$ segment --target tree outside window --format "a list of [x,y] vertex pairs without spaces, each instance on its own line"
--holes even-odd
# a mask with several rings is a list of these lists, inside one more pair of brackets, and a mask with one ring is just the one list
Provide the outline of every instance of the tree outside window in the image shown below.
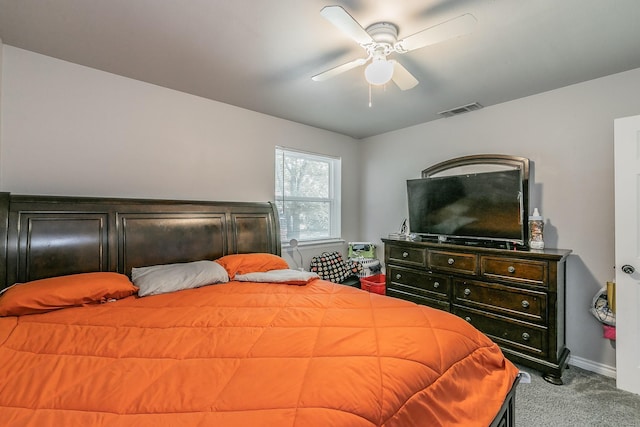
[[294,239],[301,241],[323,240],[340,237],[340,209],[339,198],[340,176],[340,159],[332,157],[297,151],[276,146],[275,198],[280,220],[282,242]]

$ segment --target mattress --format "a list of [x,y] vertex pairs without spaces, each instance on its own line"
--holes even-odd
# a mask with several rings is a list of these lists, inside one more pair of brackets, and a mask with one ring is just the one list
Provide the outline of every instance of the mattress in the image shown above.
[[0,414],[3,426],[190,426],[390,426],[488,426],[496,416],[517,374],[517,368],[504,358],[498,346],[462,319],[440,310],[316,279],[303,286],[237,281],[144,297],[130,296],[111,302],[60,309],[42,313],[0,318]]

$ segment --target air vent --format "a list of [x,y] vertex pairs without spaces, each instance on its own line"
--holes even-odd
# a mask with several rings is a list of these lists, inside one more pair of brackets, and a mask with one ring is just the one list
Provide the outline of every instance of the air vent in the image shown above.
[[469,112],[481,109],[483,106],[476,102],[462,106],[453,108],[452,109],[440,112],[438,114],[444,117],[449,117]]

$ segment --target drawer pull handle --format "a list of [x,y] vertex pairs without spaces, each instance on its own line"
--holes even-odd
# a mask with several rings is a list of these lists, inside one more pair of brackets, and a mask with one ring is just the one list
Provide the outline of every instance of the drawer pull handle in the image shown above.
[[523,300],[521,303],[523,308],[529,308],[530,304],[527,300]]
[[509,266],[507,270],[508,270],[508,272],[512,274],[515,273],[516,270],[514,266]]
[[403,252],[402,255],[403,258],[407,258],[409,255],[409,253],[407,252]]
[[469,296],[471,294],[471,290],[468,288],[467,287],[464,291],[464,295],[467,296]]
[[471,321],[471,319],[468,315],[467,317],[466,315],[465,320],[470,323]]
[[437,287],[438,289],[440,285],[439,282],[437,282],[437,281],[433,283],[433,287],[437,289]]
[[401,274],[396,274],[396,276],[395,276],[397,280],[399,280],[403,277],[402,276]]
[[530,339],[530,335],[526,332],[522,334],[522,338],[524,341],[528,341]]
[[453,265],[455,261],[453,258],[449,258],[447,262],[448,262],[449,265]]

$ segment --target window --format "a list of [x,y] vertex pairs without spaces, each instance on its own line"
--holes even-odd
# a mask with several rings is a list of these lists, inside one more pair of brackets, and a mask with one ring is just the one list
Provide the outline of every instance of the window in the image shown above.
[[301,241],[308,241],[340,238],[340,176],[341,162],[339,158],[298,151],[276,146],[275,198],[280,220],[281,239],[284,243],[294,239]]

